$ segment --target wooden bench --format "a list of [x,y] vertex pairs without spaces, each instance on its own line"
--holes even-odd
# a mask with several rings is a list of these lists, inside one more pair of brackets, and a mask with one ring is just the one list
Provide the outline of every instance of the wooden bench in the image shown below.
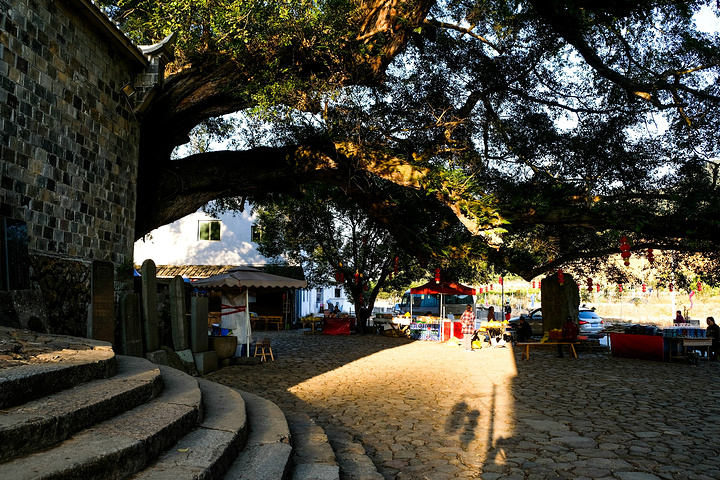
[[551,341],[547,342],[519,342],[515,344],[524,347],[521,359],[528,360],[529,358],[529,354],[530,346],[537,346],[560,345],[569,345],[571,353],[574,358],[577,358],[577,355],[574,346],[577,342]]

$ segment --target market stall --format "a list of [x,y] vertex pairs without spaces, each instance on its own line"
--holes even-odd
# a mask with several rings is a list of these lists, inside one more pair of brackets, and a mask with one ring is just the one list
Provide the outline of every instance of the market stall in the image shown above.
[[266,273],[258,269],[250,267],[236,267],[225,272],[192,282],[193,286],[199,290],[218,291],[222,293],[220,320],[219,326],[221,330],[232,331],[238,342],[236,356],[240,355],[242,345],[246,346],[246,354],[250,357],[250,345],[252,341],[252,332],[249,308],[250,303],[249,292],[266,291],[281,291],[296,288],[307,288],[307,282],[305,281]]
[[[431,281],[421,286],[409,289],[411,296],[416,295],[440,295],[440,318],[437,319],[437,327],[432,327],[432,330],[439,330],[437,335],[431,334],[426,334],[424,339],[440,340],[445,341],[451,338],[462,338],[462,325],[459,319],[446,319],[444,314],[443,297],[446,295],[469,295],[474,296],[476,293],[475,289],[461,284],[447,281],[439,282]],[[412,300],[410,303],[412,307]]]

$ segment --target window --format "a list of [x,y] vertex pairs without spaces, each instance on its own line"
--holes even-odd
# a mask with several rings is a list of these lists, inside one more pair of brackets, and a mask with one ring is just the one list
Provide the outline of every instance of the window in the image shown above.
[[260,240],[262,233],[262,227],[261,227],[257,225],[252,225],[251,228],[251,241],[256,243]]
[[199,221],[198,239],[202,241],[221,241],[221,222],[217,220],[208,221],[204,220]]
[[341,288],[335,288],[334,295],[335,298],[340,298],[341,296]]

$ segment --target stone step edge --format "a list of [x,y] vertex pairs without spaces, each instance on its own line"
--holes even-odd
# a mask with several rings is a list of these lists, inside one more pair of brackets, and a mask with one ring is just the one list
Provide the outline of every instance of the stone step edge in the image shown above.
[[117,374],[107,379],[97,379],[9,409],[0,412],[0,463],[58,443],[80,431],[142,404],[159,395],[162,390],[162,379],[159,368],[143,358],[116,356]]
[[165,387],[161,395],[142,405],[86,430],[51,448],[22,457],[0,465],[0,477],[16,480],[66,479],[101,480],[127,477],[145,468],[201,422],[203,410],[201,392],[196,379],[171,367],[159,366]]
[[295,413],[286,415],[293,442],[292,465],[291,480],[340,480],[340,469],[327,436],[323,428],[315,423],[309,416],[303,413]]
[[245,448],[224,476],[224,480],[281,480],[288,479],[290,474],[292,448],[290,431],[285,416],[278,406],[271,401],[250,393],[238,390],[245,402],[249,427],[249,434]]
[[0,378],[0,409],[8,408],[67,389],[82,383],[101,378],[107,378],[116,374],[117,370],[115,355],[111,347],[102,346],[87,350],[69,350],[55,351],[37,358],[45,363],[34,363],[16,366],[3,370],[3,374]]
[[134,480],[174,480],[187,478],[220,479],[236,459],[240,451],[245,447],[248,435],[248,426],[245,403],[240,393],[229,387],[203,379],[198,379],[203,398],[205,416],[201,424],[194,430],[182,438],[153,464],[130,478]]
[[353,436],[346,432],[335,429],[326,429],[326,433],[340,467],[340,471],[343,479],[350,480],[383,480],[384,476],[379,471],[368,455],[363,445],[356,440]]

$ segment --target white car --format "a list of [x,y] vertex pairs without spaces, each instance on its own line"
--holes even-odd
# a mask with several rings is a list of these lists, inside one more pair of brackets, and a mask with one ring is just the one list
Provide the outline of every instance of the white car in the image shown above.
[[[604,328],[604,323],[601,317],[596,314],[594,310],[581,307],[579,313],[579,332],[580,336],[585,336],[589,338],[602,338],[606,335],[602,331]],[[530,311],[528,314],[521,314],[525,321],[529,323],[532,329],[533,336],[543,336],[543,324],[541,307]],[[514,328],[517,326],[520,317],[514,317],[509,320],[510,325]]]

